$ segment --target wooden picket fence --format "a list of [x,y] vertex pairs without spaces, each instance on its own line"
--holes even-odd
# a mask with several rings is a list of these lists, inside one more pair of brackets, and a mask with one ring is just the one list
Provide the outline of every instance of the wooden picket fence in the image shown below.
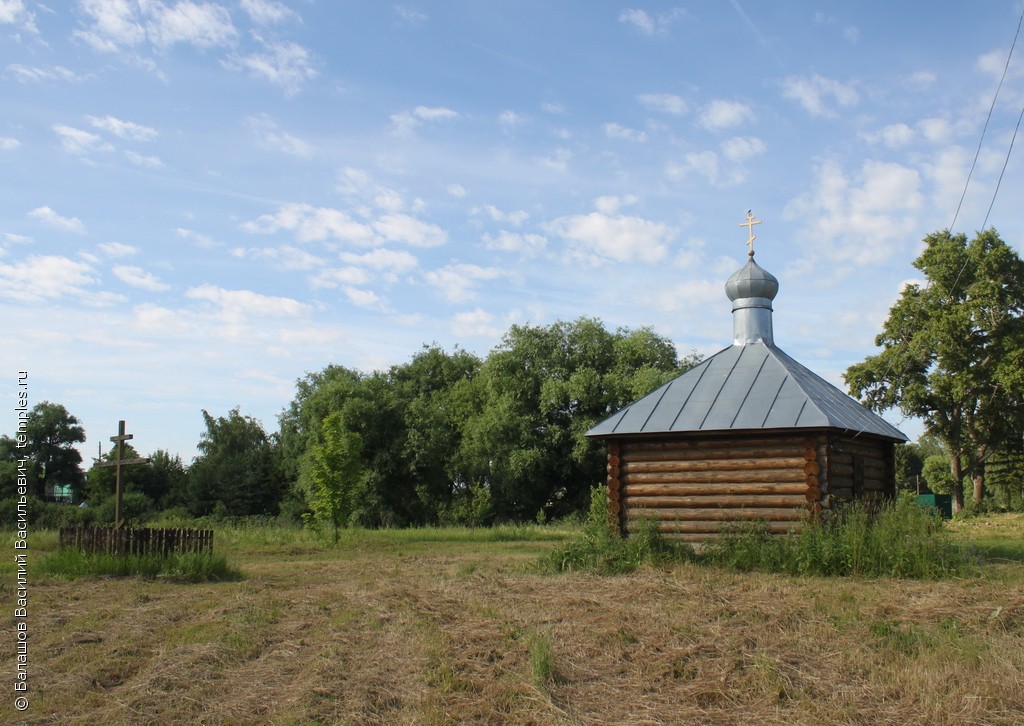
[[151,528],[75,527],[61,527],[59,537],[60,549],[78,549],[89,554],[148,555],[166,556],[183,552],[212,553],[214,531],[183,528],[173,528],[155,529]]

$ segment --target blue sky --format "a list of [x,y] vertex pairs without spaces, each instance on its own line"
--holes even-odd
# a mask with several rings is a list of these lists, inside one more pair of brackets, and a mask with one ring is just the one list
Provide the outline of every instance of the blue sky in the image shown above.
[[[0,311],[5,327],[0,386],[10,404],[3,432],[14,433],[17,372],[28,371],[30,398],[61,402],[84,423],[91,456],[125,418],[140,450],[167,449],[190,461],[202,430],[201,408],[220,416],[236,405],[273,431],[299,377],[333,363],[368,371],[407,361],[427,342],[487,354],[511,325],[598,316],[609,328],[651,326],[686,352],[712,353],[731,343],[731,317],[723,282],[745,262],[745,212],[758,216],[757,261],[781,280],[775,307],[775,339],[779,347],[842,388],[841,371],[875,351],[874,338],[912,268],[925,234],[951,226],[1022,11],[1021,2],[763,2],[443,1],[83,0],[65,3],[0,0]],[[1024,99],[1024,50],[1018,47],[1004,82],[955,229],[971,235],[983,225]],[[1010,161],[987,223],[1020,251],[1024,176],[1019,149]],[[888,416],[914,438],[921,426]]]

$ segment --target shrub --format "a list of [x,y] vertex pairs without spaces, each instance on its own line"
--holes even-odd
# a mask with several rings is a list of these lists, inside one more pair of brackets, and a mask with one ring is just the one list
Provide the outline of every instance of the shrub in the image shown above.
[[607,502],[604,487],[599,485],[592,488],[589,511],[577,537],[545,556],[541,563],[542,568],[551,571],[590,571],[602,574],[626,573],[634,571],[642,565],[661,565],[691,559],[694,551],[689,546],[670,543],[658,533],[656,522],[646,522],[628,538],[624,538],[608,523]]

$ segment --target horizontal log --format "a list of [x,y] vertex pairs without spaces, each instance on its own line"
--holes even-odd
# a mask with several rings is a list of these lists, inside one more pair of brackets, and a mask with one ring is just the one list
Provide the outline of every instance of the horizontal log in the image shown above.
[[609,491],[618,491],[621,487],[621,480],[618,478],[609,477],[607,481],[607,486]]
[[766,447],[744,446],[740,445],[709,449],[668,449],[653,451],[625,451],[620,457],[620,463],[626,463],[656,461],[697,461],[723,459],[745,459],[798,458],[802,460],[806,460],[804,451],[796,447]]
[[816,486],[812,487],[808,487],[806,491],[805,496],[806,501],[811,503],[819,501],[821,498],[821,493],[820,489]]
[[629,509],[626,514],[628,520],[697,520],[720,521],[748,521],[761,520],[784,521],[801,521],[807,517],[807,508],[733,508],[729,509],[717,508],[691,508]]
[[809,487],[817,487],[819,483],[819,479],[817,475],[805,475],[805,484]]
[[613,501],[618,502],[621,498],[621,489],[613,489],[609,488],[607,494],[609,501]]
[[803,466],[803,470],[805,474],[811,474],[818,475],[820,472],[820,467],[816,461],[806,461]]
[[830,482],[831,488],[838,489],[854,489],[854,480],[850,477],[832,476]]
[[760,482],[765,483],[806,482],[806,475],[799,469],[794,470],[740,471],[667,472],[657,472],[625,473],[623,477],[626,483],[659,483],[682,482],[734,482],[751,483]]
[[853,492],[852,488],[839,488],[838,487],[830,489],[830,495],[832,498],[844,500],[848,501],[852,501],[853,497]]
[[617,515],[621,510],[621,507],[619,501],[609,501],[607,504],[607,509],[610,515],[611,514]]
[[806,503],[804,494],[780,495],[720,495],[716,494],[685,496],[628,496],[628,490],[627,495],[622,501],[627,510],[635,507],[642,508],[656,507],[703,508],[720,507],[724,508],[759,507],[803,507]]
[[727,459],[674,461],[669,460],[652,462],[628,462],[623,465],[622,471],[629,473],[705,471],[732,471],[789,469],[802,470],[806,463],[802,458],[794,457],[784,458],[758,459],[740,458]]
[[[719,533],[730,528],[732,524],[744,524],[748,522],[700,521],[663,521],[658,523],[657,531],[668,533]],[[765,523],[768,531],[775,533],[784,533],[799,528],[803,522],[789,521],[771,521]],[[627,532],[637,531],[639,527],[634,529],[627,526]]]
[[879,479],[864,479],[863,488],[866,491],[886,491],[890,488],[891,484]]
[[889,444],[853,440],[849,439],[837,440],[833,445],[833,451],[838,454],[853,454],[866,457],[884,459],[889,448]]
[[711,494],[719,495],[742,494],[748,495],[765,494],[803,494],[806,490],[806,484],[800,483],[786,483],[782,484],[764,483],[718,483],[711,485],[703,483],[635,484],[629,483],[624,490],[625,496],[677,496]]
[[621,461],[620,456],[612,454],[609,454],[607,458],[607,463],[608,467],[616,467],[620,465]]
[[691,450],[726,449],[744,447],[792,447],[792,449],[803,451],[806,447],[803,437],[789,436],[760,436],[755,438],[743,437],[730,437],[667,439],[656,441],[623,441],[621,445],[621,455],[630,454],[641,451]]

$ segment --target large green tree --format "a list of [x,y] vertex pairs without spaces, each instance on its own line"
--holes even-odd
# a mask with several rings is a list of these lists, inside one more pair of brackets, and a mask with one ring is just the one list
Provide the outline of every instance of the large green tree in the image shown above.
[[43,500],[47,495],[47,489],[56,486],[70,487],[74,501],[80,499],[84,483],[84,476],[81,469],[82,457],[74,445],[85,442],[85,432],[78,419],[69,413],[63,405],[43,401],[32,408],[28,415],[24,429],[26,445],[19,450],[20,455],[31,459],[36,496]]
[[876,342],[882,352],[850,367],[844,375],[852,393],[875,411],[898,407],[905,415],[923,418],[928,432],[942,442],[948,452],[954,512],[964,507],[963,477],[968,476],[974,480],[974,500],[979,503],[984,495],[984,461],[1021,428],[1024,391],[1024,262],[991,228],[968,240],[965,235],[942,231],[927,236],[924,250],[913,264],[927,279],[926,285],[908,284],[895,303]]
[[601,479],[605,464],[602,446],[585,438],[586,431],[615,410],[680,373],[691,361],[680,364],[673,344],[648,329],[608,331],[598,319],[582,318],[572,322],[557,322],[548,326],[513,326],[485,362],[479,379],[481,407],[463,423],[463,441],[459,456],[463,480],[488,488],[496,518],[521,520],[532,518],[540,511],[556,516],[583,509],[592,485]]
[[265,432],[259,421],[242,415],[236,407],[225,416],[215,418],[203,409],[202,413],[206,428],[198,445],[199,455],[190,466],[185,505],[196,515],[205,515],[219,509],[235,516],[277,513],[280,500],[284,492],[284,478],[281,471],[279,450],[274,439]]

